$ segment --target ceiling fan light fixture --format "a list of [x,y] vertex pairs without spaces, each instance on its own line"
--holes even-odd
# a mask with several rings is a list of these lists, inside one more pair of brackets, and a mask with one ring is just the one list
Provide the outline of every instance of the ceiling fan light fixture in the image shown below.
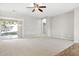
[[43,12],[44,11],[40,8],[45,8],[47,7],[42,5],[40,6],[39,4],[35,3],[33,3],[34,7],[30,7],[33,8],[32,12],[37,11]]

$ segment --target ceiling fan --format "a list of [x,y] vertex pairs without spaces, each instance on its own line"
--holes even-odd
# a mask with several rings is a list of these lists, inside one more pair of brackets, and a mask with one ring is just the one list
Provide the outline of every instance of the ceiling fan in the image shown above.
[[29,8],[33,8],[32,12],[39,10],[41,12],[42,12],[44,11],[40,8],[46,8],[46,6],[39,6],[39,4],[35,3],[33,3],[33,7],[26,7]]

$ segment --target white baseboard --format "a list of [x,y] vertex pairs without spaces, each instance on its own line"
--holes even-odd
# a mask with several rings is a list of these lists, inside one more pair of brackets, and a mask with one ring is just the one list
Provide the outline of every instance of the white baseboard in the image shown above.
[[73,40],[74,40],[74,36],[73,38],[72,35],[68,35],[62,34],[64,35],[58,34],[60,35],[56,34],[54,34],[53,33],[52,38],[62,39]]

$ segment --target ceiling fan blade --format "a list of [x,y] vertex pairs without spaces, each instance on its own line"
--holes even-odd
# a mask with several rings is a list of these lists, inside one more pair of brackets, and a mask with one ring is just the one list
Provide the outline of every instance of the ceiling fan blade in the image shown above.
[[35,8],[39,6],[38,4],[34,3],[33,3]]
[[31,11],[34,12],[36,10],[34,9]]
[[39,9],[37,9],[41,12],[43,12],[43,10]]
[[38,5],[35,3],[34,3],[33,2],[34,6]]
[[46,8],[46,6],[39,6],[39,8]]

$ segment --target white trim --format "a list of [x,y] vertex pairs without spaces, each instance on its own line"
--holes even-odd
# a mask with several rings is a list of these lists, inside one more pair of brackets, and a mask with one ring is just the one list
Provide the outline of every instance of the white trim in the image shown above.
[[0,16],[0,20],[1,19],[7,20],[5,19],[14,20],[23,21],[25,19],[14,18],[8,17],[4,17]]

